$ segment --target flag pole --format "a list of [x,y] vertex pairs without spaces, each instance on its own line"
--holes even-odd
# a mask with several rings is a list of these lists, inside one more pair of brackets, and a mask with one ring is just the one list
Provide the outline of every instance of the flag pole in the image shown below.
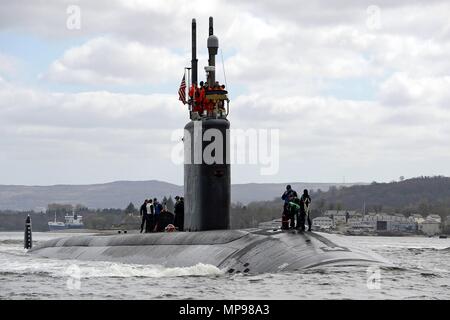
[[[187,68],[187,75],[188,73],[187,80],[187,93],[186,97],[188,97],[187,101],[188,100],[189,102],[189,93],[191,85],[191,76],[190,72],[191,68],[189,67],[185,67],[185,73]],[[192,102],[191,100],[191,104],[188,104],[189,114],[191,120],[192,117]]]

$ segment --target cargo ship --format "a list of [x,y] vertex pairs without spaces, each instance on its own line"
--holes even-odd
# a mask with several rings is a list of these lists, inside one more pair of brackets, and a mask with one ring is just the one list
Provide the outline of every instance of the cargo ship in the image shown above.
[[80,229],[84,228],[84,225],[82,220],[82,216],[77,214],[74,212],[71,213],[73,214],[65,215],[65,222],[59,222],[57,221],[56,212],[55,215],[54,221],[50,221],[48,222],[49,230],[52,231],[62,230],[69,229]]

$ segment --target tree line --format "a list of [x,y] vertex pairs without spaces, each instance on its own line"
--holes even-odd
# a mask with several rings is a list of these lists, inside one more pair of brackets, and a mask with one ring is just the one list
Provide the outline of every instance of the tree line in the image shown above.
[[[400,213],[406,215],[419,214],[425,217],[430,214],[435,214],[441,216],[443,222],[450,214],[450,178],[441,176],[427,177],[423,176],[406,180],[402,177],[397,181],[386,183],[373,182],[368,185],[356,185],[348,187],[337,187],[333,186],[326,192],[319,190],[309,191],[313,200],[311,206],[311,218],[321,216],[327,210],[355,210],[362,213],[381,212],[391,214]],[[261,222],[281,218],[282,204],[280,197],[276,197],[271,201],[252,202],[247,205],[239,204],[232,204],[231,219],[233,228],[240,228],[255,227]],[[280,189],[280,195],[284,191]],[[300,193],[301,189],[296,191]]]
[[[139,210],[140,206],[131,202],[124,209],[118,208],[91,209],[82,204],[75,204],[77,205],[68,204],[54,203],[48,204],[45,213],[40,212],[26,211],[0,210],[0,231],[20,231],[24,229],[26,216],[31,215],[33,230],[43,232],[49,230],[48,221],[54,221],[55,217],[58,222],[65,222],[65,216],[75,213],[83,217],[84,228],[89,229],[101,230],[118,228],[123,229],[136,229],[140,226],[140,222]],[[174,202],[171,196],[162,198],[161,203],[165,203],[169,211],[173,212],[174,206]]]
[[[355,210],[369,212],[401,213],[407,216],[414,214],[420,214],[424,216],[431,214],[440,215],[443,221],[450,215],[450,177],[435,176],[433,177],[419,177],[406,180],[402,178],[397,181],[386,183],[374,182],[368,185],[358,185],[347,187],[332,187],[326,192],[319,190],[310,192],[312,199],[311,214],[312,218],[320,216],[327,210]],[[55,213],[58,221],[64,221],[64,215],[74,212],[82,215],[86,229],[107,229],[118,227],[136,228],[139,224],[139,217],[138,210],[140,206],[130,203],[123,209],[110,208],[106,209],[90,209],[80,204],[75,206],[64,204],[49,204],[45,214],[31,212],[0,211],[0,231],[15,230],[22,230],[27,213],[31,215],[33,222],[33,229],[37,231],[48,231],[47,223],[54,219]],[[261,222],[281,218],[282,208],[281,194],[285,190],[280,190],[280,196],[276,195],[273,200],[253,202],[246,205],[234,202],[231,206],[231,228],[235,229],[255,227]],[[166,203],[169,211],[173,212],[174,202],[171,197],[164,197],[160,203]],[[300,194],[302,190],[297,190]]]

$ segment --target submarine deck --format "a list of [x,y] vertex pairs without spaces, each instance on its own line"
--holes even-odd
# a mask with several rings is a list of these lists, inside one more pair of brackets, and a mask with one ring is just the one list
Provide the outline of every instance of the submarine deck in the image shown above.
[[301,232],[294,230],[248,229],[244,230],[225,230],[194,232],[155,233],[143,234],[85,235],[55,239],[40,243],[28,252],[43,257],[65,259],[104,261],[138,264],[156,264],[168,267],[187,267],[201,263],[214,265],[230,273],[236,272],[251,273],[290,271],[326,265],[367,264],[389,263],[379,256],[360,248],[345,246],[329,239],[326,234],[320,234],[313,232]]

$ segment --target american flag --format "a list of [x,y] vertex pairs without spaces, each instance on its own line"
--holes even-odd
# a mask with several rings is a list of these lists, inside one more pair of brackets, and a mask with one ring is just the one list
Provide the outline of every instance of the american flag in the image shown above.
[[179,100],[183,102],[183,104],[186,104],[186,87],[185,76],[184,74],[181,82],[180,87],[178,91],[179,96]]

